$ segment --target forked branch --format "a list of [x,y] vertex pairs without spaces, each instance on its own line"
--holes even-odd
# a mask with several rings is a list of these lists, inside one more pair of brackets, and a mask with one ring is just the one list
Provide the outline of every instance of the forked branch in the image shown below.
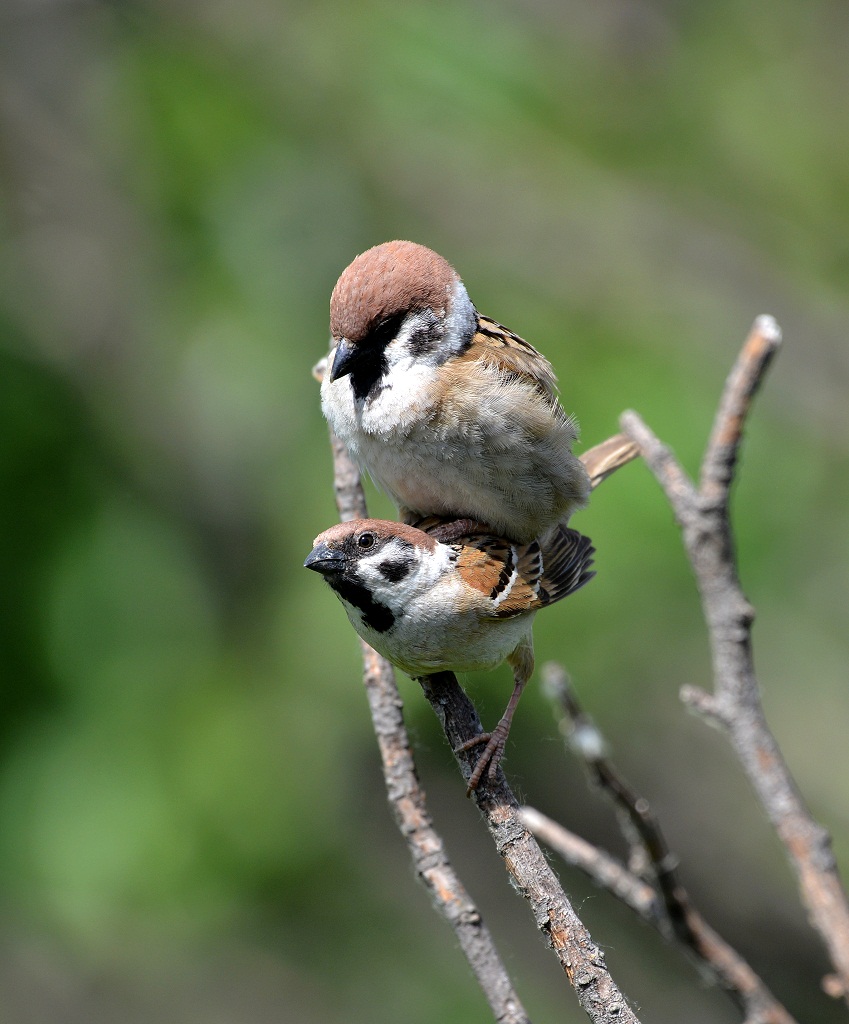
[[812,923],[824,941],[836,973],[828,988],[849,1000],[849,904],[838,873],[827,831],[811,817],[764,717],[753,660],[751,634],[754,611],[742,592],[737,573],[729,508],[730,493],[745,423],[753,398],[780,343],[782,334],[772,317],[757,318],[726,384],[702,463],[698,487],[689,478],[669,448],[665,447],[635,412],[625,412],[620,426],[635,443],[664,491],[682,529],[684,546],[694,571],[709,632],[714,682],[712,694],[694,687],[684,687],[681,697],[692,708],[722,728],[728,735],[764,809],[785,846],[798,878],[801,895]]
[[[499,767],[494,783],[486,779],[472,794],[484,817],[493,839],[517,890],[528,900],[538,927],[552,947],[577,995],[580,1005],[596,1024],[637,1024],[638,1020],[612,979],[606,967],[604,955],[576,914],[534,837],[522,821],[518,803]],[[419,680],[440,721],[467,783],[479,755],[475,750],[461,750],[463,745],[484,731],[476,710],[452,673],[440,673]]]
[[624,837],[631,849],[628,867],[570,833],[534,809],[523,807],[522,818],[535,835],[571,864],[586,872],[595,882],[613,893],[667,938],[685,948],[744,1011],[747,1024],[796,1024],[743,957],[712,929],[692,903],[679,875],[677,858],[671,853],[659,824],[646,799],[637,793],[626,781],[605,751],[607,746],[594,722],[582,709],[566,672],[553,662],[544,667],[544,686],[555,704],[560,729],[573,752],[581,759],[590,779],[610,799],[618,813]]

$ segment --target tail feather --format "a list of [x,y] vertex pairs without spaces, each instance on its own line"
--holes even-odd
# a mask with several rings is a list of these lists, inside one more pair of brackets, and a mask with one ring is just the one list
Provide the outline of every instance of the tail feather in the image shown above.
[[623,434],[617,434],[580,455],[589,476],[592,490],[615,471],[639,456],[640,451],[636,444]]

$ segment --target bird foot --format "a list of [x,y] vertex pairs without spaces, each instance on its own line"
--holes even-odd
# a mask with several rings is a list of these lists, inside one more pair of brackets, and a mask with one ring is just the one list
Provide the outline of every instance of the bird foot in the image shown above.
[[482,733],[457,747],[454,752],[458,753],[466,751],[482,744],[486,744],[475,765],[467,787],[467,797],[477,790],[485,771],[490,782],[494,782],[499,765],[503,755],[510,726],[502,719],[492,733]]

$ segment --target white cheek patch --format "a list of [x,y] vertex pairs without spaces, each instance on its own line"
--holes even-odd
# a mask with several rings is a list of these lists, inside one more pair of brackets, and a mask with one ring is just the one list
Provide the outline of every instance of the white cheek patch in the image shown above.
[[407,604],[422,589],[422,582],[427,576],[427,563],[423,566],[419,554],[413,545],[403,539],[391,540],[379,550],[359,560],[358,575],[375,596],[391,607],[398,618],[405,614]]

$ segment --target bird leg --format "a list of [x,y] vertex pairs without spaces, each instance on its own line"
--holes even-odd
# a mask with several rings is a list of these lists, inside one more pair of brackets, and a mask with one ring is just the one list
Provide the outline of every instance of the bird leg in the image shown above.
[[514,675],[514,688],[503,716],[491,733],[483,733],[464,743],[455,749],[455,753],[468,750],[483,743],[487,744],[476,763],[467,787],[467,796],[477,789],[485,771],[490,782],[494,782],[497,770],[503,755],[512,720],[522,692],[533,671],[534,660],[532,639],[530,633],[507,658]]

